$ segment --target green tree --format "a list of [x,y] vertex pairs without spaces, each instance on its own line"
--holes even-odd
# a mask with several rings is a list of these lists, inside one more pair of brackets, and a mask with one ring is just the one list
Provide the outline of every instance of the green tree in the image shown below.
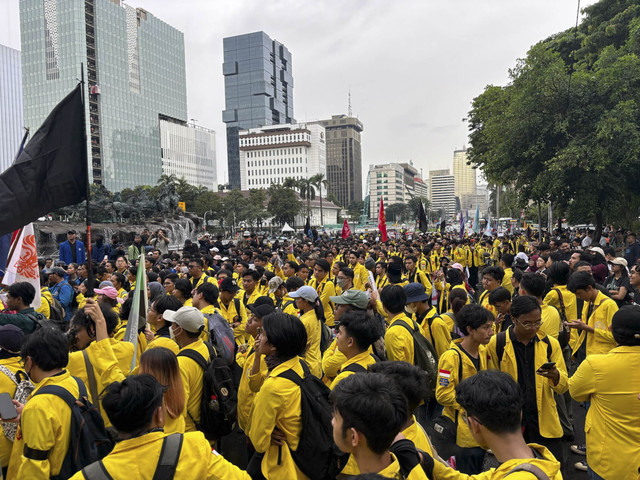
[[267,211],[273,218],[274,223],[283,226],[288,222],[293,228],[295,221],[295,217],[300,211],[302,207],[302,203],[297,198],[293,189],[285,187],[281,185],[272,184],[268,192],[269,197]]
[[395,204],[385,205],[385,217],[388,223],[402,222],[407,219],[408,215],[408,208],[407,204],[401,203],[393,203]]
[[251,189],[245,207],[244,217],[249,225],[261,228],[263,221],[269,217],[267,210],[265,208],[265,204],[267,200],[266,190],[262,189]]
[[320,201],[321,225],[324,226],[323,211],[322,187],[324,186],[326,191],[328,189],[329,185],[328,181],[327,181],[322,173],[318,173],[309,179],[311,183],[314,187],[318,189],[318,193]]
[[194,212],[198,215],[203,217],[206,212],[211,212],[210,218],[215,218],[216,212],[221,209],[222,205],[222,201],[220,196],[216,192],[208,191],[198,196],[195,201],[194,208]]
[[246,220],[247,204],[248,202],[240,190],[230,190],[223,199],[224,220],[227,225],[231,226],[232,230],[235,230],[236,226]]
[[307,217],[311,217],[311,201],[315,199],[315,189],[311,178],[301,178],[297,183],[297,187],[299,191],[301,198],[306,200],[307,206],[306,213]]

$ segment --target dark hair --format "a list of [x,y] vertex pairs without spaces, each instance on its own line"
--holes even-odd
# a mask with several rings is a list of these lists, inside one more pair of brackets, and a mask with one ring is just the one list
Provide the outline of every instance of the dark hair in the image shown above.
[[489,293],[488,299],[490,305],[494,305],[499,302],[507,301],[511,301],[511,293],[504,287],[500,286]]
[[470,304],[464,306],[455,316],[455,322],[458,327],[465,336],[469,334],[468,329],[477,329],[489,322],[493,322],[493,316],[490,311],[478,304]]
[[521,280],[524,273],[521,269],[517,268],[514,268],[513,271],[512,278],[515,279],[516,282],[520,283]]
[[200,258],[193,258],[189,261],[196,264],[201,268],[205,267],[204,266],[204,263],[202,259]]
[[403,361],[386,361],[373,364],[369,366],[368,371],[374,373],[381,373],[393,379],[396,386],[403,394],[407,398],[408,404],[409,416],[411,416],[421,403],[430,396],[430,391],[426,372],[411,364]]
[[305,285],[305,282],[299,277],[294,275],[288,278],[285,283],[285,288],[286,288],[288,292],[292,292]]
[[503,279],[505,274],[503,269],[501,267],[497,266],[487,266],[489,267],[485,267],[482,271],[482,276],[488,275],[490,276],[499,282],[502,282]]
[[544,295],[545,289],[545,278],[541,275],[536,273],[530,272],[526,272],[523,276],[520,283],[520,287],[524,289],[527,293],[527,294],[541,299]]
[[[93,338],[95,335],[95,321],[86,313],[84,308],[76,311],[71,320],[70,323],[76,326],[84,327]],[[110,335],[118,326],[119,322],[118,314],[113,310],[112,306],[100,303],[99,306],[105,320],[107,331]]]
[[162,295],[157,297],[153,303],[155,309],[158,313],[162,315],[166,310],[171,310],[176,311],[183,306],[180,301],[175,297],[171,295]]
[[407,298],[404,288],[398,285],[386,285],[380,293],[380,299],[384,307],[391,313],[395,314],[403,312],[406,304]]
[[536,297],[529,295],[522,295],[513,299],[511,304],[510,313],[512,317],[516,319],[520,317],[521,315],[529,313],[536,310],[541,311],[541,308]]
[[44,371],[49,371],[66,367],[68,363],[68,359],[69,355],[68,350],[69,346],[67,336],[60,330],[56,328],[40,328],[25,337],[22,344],[20,354],[23,361],[26,361],[27,357],[31,357],[34,364]]
[[141,374],[128,377],[121,382],[115,382],[107,386],[102,396],[102,406],[112,424],[119,432],[130,433],[140,433],[146,430],[151,424],[154,413],[158,407],[162,405],[164,390],[158,381],[150,374]]
[[186,279],[180,278],[175,281],[174,285],[174,289],[179,291],[185,299],[191,298],[192,294],[193,287],[190,281]]
[[347,335],[353,338],[357,346],[360,351],[365,351],[377,340],[382,336],[381,325],[370,316],[363,310],[350,310],[341,315],[340,320],[340,327],[343,327]]
[[466,411],[468,416],[475,419],[490,431],[496,433],[513,433],[521,429],[521,415],[524,401],[522,392],[520,387],[509,374],[495,370],[483,370],[459,383],[456,387],[456,401]]
[[570,253],[571,257],[574,254],[578,254],[579,256],[580,261],[584,261],[589,263],[591,265],[593,262],[593,258],[591,255],[584,251],[578,250],[572,250]]
[[261,276],[261,274],[256,270],[247,270],[243,273],[242,277],[250,276],[253,280],[257,282],[260,280]]
[[292,315],[279,312],[275,312],[267,315],[262,318],[262,327],[270,344],[276,348],[276,357],[283,360],[288,360],[294,357],[303,355],[307,347],[307,335],[305,327],[299,319]]
[[342,417],[342,436],[352,427],[366,438],[369,449],[379,455],[388,450],[397,434],[401,431],[409,415],[407,401],[405,397],[386,375],[376,373],[350,375],[339,382],[330,394],[330,399],[336,412]]
[[324,272],[330,272],[331,268],[330,264],[327,260],[320,258],[322,259],[317,259],[315,262],[315,266],[317,266],[321,268]]
[[578,289],[585,290],[589,287],[595,288],[596,283],[594,278],[592,274],[588,272],[576,272],[571,275],[567,284],[567,289],[571,292],[575,294]]
[[567,263],[563,261],[558,261],[552,263],[550,267],[547,269],[546,273],[553,283],[559,285],[566,285],[571,274],[571,269]]
[[451,289],[448,297],[448,301],[454,315],[455,315],[467,304],[468,298],[467,291],[459,288],[455,289]]
[[353,281],[354,279],[354,270],[348,267],[343,267],[338,271],[344,275],[349,278]]
[[297,262],[293,261],[288,261],[283,264],[287,265],[288,264],[290,268],[291,268],[297,273],[299,269],[299,266]]
[[447,282],[453,286],[457,285],[461,285],[464,283],[464,279],[462,273],[459,269],[455,268],[451,268],[447,270],[445,277]]
[[15,298],[21,298],[23,305],[30,305],[33,301],[35,297],[36,292],[34,287],[28,282],[18,282],[11,284],[8,288],[8,294]]
[[[614,315],[611,322],[612,326],[611,331],[617,344],[621,346],[640,346],[640,306],[635,304],[631,305],[623,305]],[[627,317],[627,314],[634,317],[631,319],[622,317]],[[631,326],[635,323],[635,328]]]
[[211,305],[215,305],[218,299],[219,293],[218,287],[214,284],[209,282],[203,282],[196,290],[197,294],[202,294],[205,301]]

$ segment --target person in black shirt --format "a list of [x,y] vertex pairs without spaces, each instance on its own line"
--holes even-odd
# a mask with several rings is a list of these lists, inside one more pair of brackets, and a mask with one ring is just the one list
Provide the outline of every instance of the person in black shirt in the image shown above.
[[615,258],[610,262],[611,266],[611,274],[604,282],[604,286],[608,291],[611,298],[615,300],[619,308],[627,303],[628,303],[628,294],[631,289],[630,280],[627,271],[627,262],[624,258]]

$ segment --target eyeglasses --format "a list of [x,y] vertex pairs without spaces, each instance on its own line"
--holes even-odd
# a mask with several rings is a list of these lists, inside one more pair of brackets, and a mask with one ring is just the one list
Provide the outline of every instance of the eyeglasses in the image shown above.
[[529,330],[533,330],[538,328],[540,327],[542,323],[541,321],[533,323],[523,323],[519,321],[517,322],[523,327]]

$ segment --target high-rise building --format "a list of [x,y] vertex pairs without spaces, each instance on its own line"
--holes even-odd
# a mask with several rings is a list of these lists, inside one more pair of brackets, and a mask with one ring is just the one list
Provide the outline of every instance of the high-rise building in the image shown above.
[[0,172],[6,170],[13,162],[23,136],[23,116],[20,51],[0,45]]
[[410,164],[404,163],[388,163],[390,164],[370,165],[369,170],[369,195],[370,201],[369,214],[369,218],[376,219],[379,211],[380,197],[382,197],[385,206],[400,203],[408,203],[411,198],[416,195],[416,179],[419,180],[418,190],[424,192],[422,181],[418,175],[418,170]]
[[[241,130],[239,134],[241,189],[245,190],[255,188],[268,188],[272,183],[281,184],[286,178],[305,179],[317,174],[322,174],[326,176],[326,155],[325,132],[324,127],[318,124],[292,124],[274,126],[245,130]],[[323,196],[327,193],[323,188]]]
[[344,115],[335,115],[330,119],[317,122],[325,127],[326,133],[327,159],[327,180],[329,184],[328,191],[334,194],[338,202],[342,207],[346,207],[353,202],[362,200],[362,168],[361,135],[363,124],[359,119]]
[[196,186],[203,186],[214,191],[218,191],[216,164],[216,139],[214,131],[196,125],[173,121],[160,120],[160,140],[162,155],[162,173],[166,175],[174,175],[178,178],[184,177],[189,184]]
[[445,216],[449,218],[455,214],[457,205],[455,191],[455,183],[454,176],[450,174],[450,169],[442,170],[431,170],[429,177],[429,197],[431,205],[431,211],[437,212],[440,211],[444,212]]
[[472,166],[467,164],[467,149],[454,150],[453,161],[453,175],[455,179],[455,195],[460,199],[462,211],[472,208],[475,208],[474,199],[476,192],[476,171]]
[[162,160],[159,123],[161,119],[187,120],[185,60],[183,33],[144,10],[126,5],[117,0],[20,0],[20,11],[22,47],[22,70],[25,125],[37,129],[54,106],[77,85],[83,63],[87,85],[86,100],[88,155],[92,180],[113,191],[144,184],[155,185],[162,172]]
[[227,157],[230,188],[240,188],[241,183],[240,164],[239,131],[273,125],[295,123],[293,105],[293,85],[291,52],[283,45],[272,39],[265,33],[263,31],[224,38],[223,43],[224,54],[223,73],[225,80],[225,109],[221,116],[227,127]]

